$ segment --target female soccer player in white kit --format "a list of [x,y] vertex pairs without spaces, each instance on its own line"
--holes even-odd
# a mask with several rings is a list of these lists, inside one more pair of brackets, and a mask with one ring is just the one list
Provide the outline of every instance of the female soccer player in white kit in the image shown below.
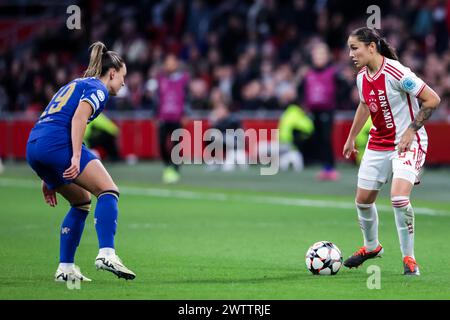
[[366,149],[359,169],[356,196],[356,206],[364,239],[364,246],[345,261],[344,266],[351,268],[360,266],[365,260],[379,256],[384,252],[378,240],[378,217],[375,201],[379,191],[392,175],[391,197],[403,260],[404,275],[419,275],[419,269],[414,256],[414,211],[409,199],[414,184],[419,183],[420,173],[426,157],[428,142],[427,134],[424,127],[424,123],[441,102],[439,96],[409,69],[400,63],[394,51],[384,39],[374,30],[365,27],[354,30],[348,38],[349,54],[357,68],[361,68],[356,78],[360,100],[349,135],[343,149],[343,154],[347,159],[355,151],[355,139],[370,115],[373,123]]

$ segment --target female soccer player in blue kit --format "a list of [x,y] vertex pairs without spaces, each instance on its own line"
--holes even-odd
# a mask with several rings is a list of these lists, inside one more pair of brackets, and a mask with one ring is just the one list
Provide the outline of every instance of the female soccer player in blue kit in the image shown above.
[[110,271],[120,278],[135,279],[135,274],[124,265],[115,253],[114,240],[117,225],[119,190],[102,164],[82,143],[87,124],[98,116],[104,108],[109,95],[115,95],[124,84],[124,80],[127,70],[124,61],[116,52],[108,51],[103,43],[97,42],[92,45],[89,65],[83,78],[76,79],[59,89],[50,102],[31,131],[27,146],[27,162],[42,180],[42,190],[46,203],[53,207],[57,205],[56,192],[60,193],[70,204],[70,209],[62,223],[60,232],[60,261],[54,280],[61,282],[71,280],[92,281],[83,275],[74,263],[74,256],[82,235],[86,218],[90,210],[91,194],[97,197],[94,221],[99,243],[99,252],[95,262],[96,268]]

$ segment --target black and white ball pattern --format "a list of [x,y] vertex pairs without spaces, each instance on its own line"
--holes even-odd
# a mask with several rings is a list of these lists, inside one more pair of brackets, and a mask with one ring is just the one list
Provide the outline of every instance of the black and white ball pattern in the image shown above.
[[309,271],[316,275],[333,275],[337,274],[342,265],[343,260],[341,252],[337,246],[332,243],[328,241],[319,241],[312,245],[308,250],[305,257],[306,261],[306,266]]

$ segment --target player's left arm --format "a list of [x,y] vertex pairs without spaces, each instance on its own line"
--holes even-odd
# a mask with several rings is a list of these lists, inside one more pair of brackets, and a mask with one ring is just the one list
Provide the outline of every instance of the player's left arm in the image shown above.
[[421,100],[421,108],[405,132],[402,136],[398,146],[398,152],[401,153],[409,150],[416,134],[424,125],[426,121],[430,118],[432,114],[439,105],[441,99],[434,90],[425,84],[422,80],[412,73],[401,80],[402,90],[417,97],[417,98]]
[[418,97],[422,101],[421,108],[417,115],[409,127],[416,132],[424,125],[425,121],[429,119],[431,115],[439,105],[441,100],[437,93],[430,87],[426,86],[423,90]]

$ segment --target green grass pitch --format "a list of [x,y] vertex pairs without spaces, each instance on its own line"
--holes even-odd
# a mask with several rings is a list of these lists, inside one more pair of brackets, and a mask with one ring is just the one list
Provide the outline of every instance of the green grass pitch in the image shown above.
[[[305,269],[304,255],[309,246],[318,240],[330,240],[339,246],[345,258],[363,244],[353,203],[357,169],[349,166],[339,167],[343,175],[341,182],[319,183],[313,179],[318,168],[310,168],[300,173],[284,172],[274,176],[260,176],[257,168],[229,173],[205,171],[202,166],[185,166],[182,170],[182,180],[178,185],[166,186],[160,183],[161,164],[145,163],[134,166],[108,165],[110,172],[121,190],[119,221],[115,247],[120,257],[138,276],[133,282],[118,279],[109,273],[95,270],[94,259],[98,251],[92,213],[88,220],[75,261],[93,282],[82,283],[80,290],[69,290],[64,284],[54,283],[53,276],[58,263],[59,245],[59,226],[69,206],[60,197],[57,209],[46,206],[41,197],[38,179],[25,164],[6,163],[6,170],[0,177],[0,299],[296,299],[450,299],[450,224],[449,169],[429,170],[424,175],[423,184],[414,190],[412,202],[416,210],[416,257],[421,268],[421,277],[402,276],[403,269],[393,213],[389,205],[389,186],[385,187],[379,198],[380,239],[385,249],[384,258],[367,261],[361,268],[353,270],[342,268],[336,276],[314,276]],[[381,269],[381,289],[367,289],[369,275],[366,268],[375,264]]]

